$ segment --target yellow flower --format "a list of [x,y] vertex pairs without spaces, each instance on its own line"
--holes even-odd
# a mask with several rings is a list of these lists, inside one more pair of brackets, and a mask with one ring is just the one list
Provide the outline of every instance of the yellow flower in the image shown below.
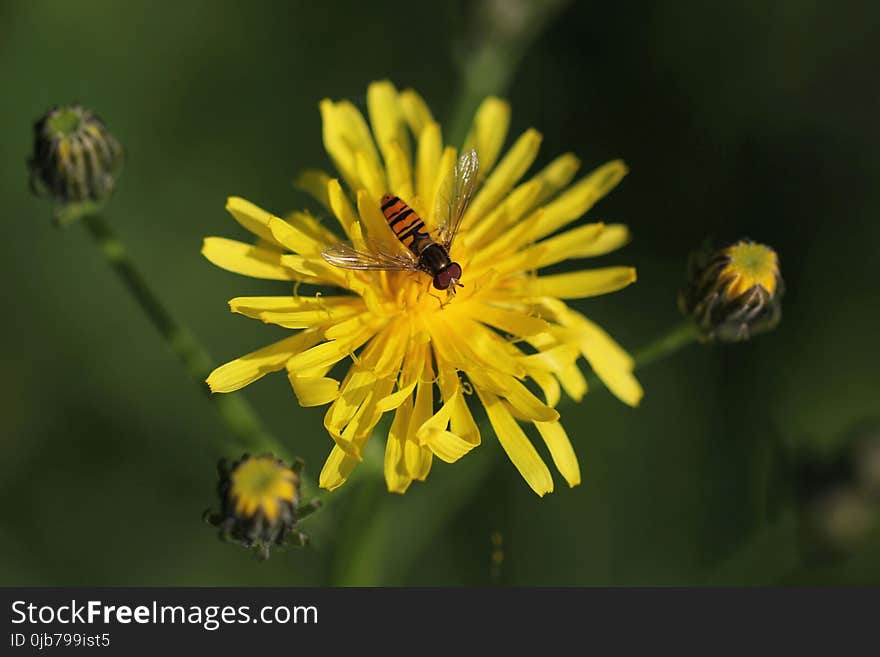
[[[298,332],[216,369],[207,379],[212,392],[233,392],[273,371],[285,369],[301,406],[329,405],[323,423],[335,443],[320,475],[320,486],[332,490],[346,482],[383,413],[393,412],[385,450],[385,476],[389,491],[403,493],[413,480],[425,480],[434,457],[453,463],[480,443],[480,432],[467,399],[474,390],[503,448],[532,489],[541,496],[554,489],[551,473],[523,429],[530,424],[543,440],[556,466],[570,487],[581,482],[577,459],[555,408],[562,390],[579,401],[588,387],[576,362],[582,355],[605,384],[624,402],[635,406],[642,396],[630,356],[601,329],[561,300],[585,298],[619,290],[636,280],[634,268],[619,266],[540,276],[535,271],[569,259],[603,255],[625,244],[630,236],[625,225],[592,223],[558,232],[583,215],[627,173],[622,161],[608,162],[571,185],[580,161],[570,153],[556,158],[526,182],[517,184],[535,161],[542,136],[530,128],[500,157],[509,124],[510,106],[496,98],[487,98],[478,109],[465,146],[477,149],[481,180],[450,255],[463,266],[463,286],[453,298],[432,288],[430,277],[420,272],[353,271],[331,266],[320,255],[325,247],[344,239],[363,244],[364,237],[388,237],[391,232],[380,208],[380,198],[390,192],[406,202],[435,230],[443,187],[456,162],[456,149],[443,145],[440,127],[420,96],[384,81],[370,84],[367,95],[369,124],[352,103],[322,100],[323,142],[342,180],[319,171],[307,170],[297,182],[340,222],[342,239],[305,211],[279,218],[242,199],[229,198],[227,208],[236,220],[258,238],[255,245],[217,237],[205,239],[203,254],[217,266],[252,277],[296,282],[286,296],[232,298],[231,310]],[[348,358],[352,361],[340,382],[334,374]],[[322,294],[300,284],[348,291]]]

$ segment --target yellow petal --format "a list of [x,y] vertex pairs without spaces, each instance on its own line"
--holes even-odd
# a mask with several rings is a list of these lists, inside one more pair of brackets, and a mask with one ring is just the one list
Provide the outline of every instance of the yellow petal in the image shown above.
[[615,396],[625,403],[631,406],[637,406],[643,396],[643,390],[638,381],[632,373],[631,359],[623,351],[607,334],[596,326],[590,323],[592,327],[581,342],[581,348],[585,357],[597,375]]
[[[541,190],[534,201],[536,205],[544,204],[570,183],[580,165],[579,159],[571,153],[566,153],[556,158],[536,175],[532,180],[540,181]],[[534,207],[528,207],[524,211],[532,210]]]
[[217,266],[231,272],[256,278],[274,280],[295,280],[299,278],[296,272],[282,264],[281,255],[279,251],[260,248],[253,245],[229,239],[217,237],[209,237],[204,240],[202,254],[211,262]]
[[478,108],[473,123],[462,150],[466,150],[472,146],[476,149],[479,161],[481,176],[485,176],[494,166],[506,138],[510,120],[510,107],[508,103],[496,97],[487,97]]
[[216,369],[209,375],[207,382],[212,392],[229,392],[240,389],[267,374],[284,368],[289,359],[312,346],[320,340],[320,336],[313,331],[304,331],[234,360]]
[[411,89],[407,89],[399,93],[399,100],[402,111],[412,132],[416,137],[420,136],[427,125],[434,122],[433,117],[428,106],[422,97],[418,93]]
[[517,140],[492,173],[486,179],[467,211],[463,220],[463,226],[473,226],[490,210],[496,206],[526,172],[533,162],[537,154],[541,141],[541,134],[530,128]]
[[411,153],[404,115],[398,97],[398,93],[393,84],[386,80],[371,83],[368,87],[367,94],[367,105],[371,124],[382,154],[387,164],[390,158],[390,152],[393,144],[397,144],[402,150],[405,158],[409,161],[411,157]]
[[406,354],[398,385],[398,390],[384,399],[379,401],[378,408],[384,412],[398,407],[407,398],[411,396],[423,372],[427,356],[427,346],[414,340],[409,340]]
[[255,318],[259,318],[260,314],[266,312],[296,312],[302,310],[328,306],[333,307],[341,305],[362,305],[359,299],[350,296],[328,297],[317,295],[315,296],[261,296],[239,297],[231,299],[228,303],[231,311]]
[[327,192],[327,186],[331,178],[326,172],[316,169],[305,169],[294,179],[294,186],[310,195],[322,205],[325,209],[330,210],[329,198]]
[[356,158],[357,169],[361,182],[361,188],[357,191],[365,190],[378,201],[388,190],[388,184],[386,180],[385,172],[378,163],[373,162],[358,151]]
[[[366,325],[353,334],[324,342],[293,356],[287,366],[290,370],[295,371],[314,369],[329,366],[349,356],[372,337],[375,332],[375,327],[371,325]],[[329,336],[329,330],[324,334]]]
[[418,134],[418,149],[416,163],[416,193],[426,207],[431,207],[433,203],[433,194],[437,184],[437,173],[443,148],[440,125],[433,121],[426,124]]
[[357,459],[343,452],[338,446],[334,446],[323,467],[319,477],[319,487],[332,491],[336,489],[346,482],[357,463]]
[[572,364],[557,373],[557,378],[568,396],[574,400],[579,402],[587,392],[588,386],[585,378],[576,364]]
[[384,465],[384,472],[388,491],[396,493],[404,494],[413,480],[407,470],[404,455],[404,446],[412,405],[411,399],[408,403],[402,403],[397,409],[387,438]]
[[337,179],[331,179],[327,185],[327,190],[329,203],[334,215],[337,219],[347,235],[351,236],[351,227],[358,220],[352,205]]
[[519,312],[502,309],[485,303],[476,304],[474,315],[481,322],[492,326],[514,336],[525,337],[542,333],[548,330],[549,324],[542,319]]
[[386,167],[388,175],[389,190],[409,203],[412,203],[414,195],[413,184],[412,171],[409,158],[405,153],[397,142],[389,144],[386,162]]
[[538,257],[537,268],[542,268],[569,259],[600,256],[620,248],[630,241],[629,229],[625,225],[619,224],[606,225],[598,223],[585,225],[560,234],[539,243],[536,248],[543,247],[543,251]]
[[581,483],[581,476],[577,458],[570,441],[562,425],[558,422],[534,422],[535,425],[549,450],[554,463],[571,488]]
[[532,222],[533,228],[530,234],[531,239],[538,239],[553,232],[583,215],[599,200],[615,187],[627,172],[625,164],[618,159],[596,169],[542,208],[543,212]]
[[347,101],[336,103],[326,100],[320,103],[325,148],[351,190],[355,191],[364,187],[357,160],[358,155],[366,159],[370,167],[380,167],[379,158],[368,126],[359,110]]
[[[337,242],[338,238],[335,234],[322,225],[321,221],[307,212],[303,211],[294,211],[287,213],[284,217],[285,221],[304,233],[313,240],[323,245]],[[327,209],[329,209],[329,196],[327,196],[327,186],[328,178],[325,182],[322,188],[328,203]]]
[[313,377],[299,376],[291,371],[288,376],[292,387],[301,407],[309,407],[320,406],[333,402],[339,395],[339,381],[326,377]]
[[247,230],[260,238],[269,242],[278,244],[267,227],[267,217],[269,214],[247,201],[239,197],[227,197],[226,209],[235,219],[235,220]]
[[523,418],[530,421],[556,421],[559,417],[559,413],[539,400],[521,383],[514,377],[490,371],[484,371],[468,370],[468,375],[478,389],[485,389],[504,397]]
[[568,273],[537,277],[533,279],[524,279],[522,285],[530,296],[548,296],[564,299],[576,299],[596,296],[616,291],[628,286],[636,280],[636,269],[631,267],[608,267],[599,269],[585,270]]
[[553,491],[553,482],[549,470],[540,457],[520,426],[496,396],[490,392],[476,388],[494,431],[504,449],[511,461],[532,489],[540,496]]
[[[319,254],[323,246],[284,220],[243,199],[231,196],[227,201],[227,210],[244,226],[262,238],[276,243],[296,253],[307,254]],[[255,227],[261,227],[259,231]]]

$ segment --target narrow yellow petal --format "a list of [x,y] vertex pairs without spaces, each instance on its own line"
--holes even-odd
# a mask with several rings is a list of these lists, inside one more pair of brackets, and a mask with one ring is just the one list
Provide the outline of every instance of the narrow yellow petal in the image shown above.
[[572,364],[557,373],[557,378],[568,396],[577,402],[581,401],[588,389],[587,383],[582,373],[576,364]]
[[[336,234],[324,227],[319,219],[304,211],[295,211],[287,213],[284,217],[285,221],[304,233],[311,239],[323,245],[334,243],[338,241]],[[327,194],[327,186],[328,178],[322,188],[328,203],[327,209],[329,210],[329,197]]]
[[299,189],[307,193],[322,205],[325,209],[330,210],[331,208],[327,191],[327,186],[331,178],[326,172],[316,169],[305,169],[294,180],[294,186]]
[[226,204],[226,209],[235,219],[235,220],[247,230],[260,238],[269,242],[277,244],[267,225],[270,214],[251,203],[239,197],[228,197]]
[[307,407],[321,406],[333,402],[339,395],[339,381],[328,377],[315,377],[299,376],[293,372],[289,372],[288,377],[300,406]]
[[429,228],[434,229],[443,221],[447,219],[451,201],[449,190],[456,162],[456,149],[447,146],[443,151],[437,166],[434,188],[428,207],[430,211],[429,218],[422,217],[428,224]]
[[418,93],[411,89],[407,89],[399,93],[399,100],[402,111],[413,135],[419,137],[427,125],[434,122],[433,116],[427,104],[424,100]]
[[211,262],[217,266],[231,272],[256,278],[272,280],[296,280],[300,278],[295,271],[283,265],[280,252],[229,239],[217,237],[209,237],[204,240],[202,254]]
[[541,134],[530,128],[517,140],[492,173],[486,179],[467,211],[463,220],[463,226],[473,226],[489,211],[497,205],[529,168],[537,155],[541,140]]
[[208,377],[207,382],[212,392],[229,392],[237,390],[257,380],[267,374],[284,368],[290,358],[310,348],[320,340],[320,336],[313,331],[304,331],[293,336],[289,337],[241,357],[215,369]]
[[334,215],[337,219],[342,227],[346,235],[351,235],[351,227],[358,220],[352,205],[337,179],[331,179],[327,185],[327,190],[329,203]]
[[479,161],[481,176],[487,175],[492,169],[504,144],[510,123],[510,107],[508,103],[496,97],[487,97],[478,108],[474,118],[472,126],[462,149],[466,150],[472,146],[476,149]]
[[620,290],[628,286],[636,280],[636,268],[619,266],[588,270],[538,277],[530,279],[523,279],[521,286],[530,296],[548,296],[564,299],[576,299],[596,296]]
[[[540,181],[541,190],[534,201],[536,205],[544,204],[569,184],[580,166],[580,160],[574,155],[568,152],[556,158],[536,175],[532,180]],[[532,206],[524,210],[527,211],[534,209]]]
[[384,412],[398,407],[407,398],[411,396],[424,370],[427,354],[427,346],[411,339],[407,345],[407,352],[401,372],[398,385],[398,390],[384,399],[379,401],[378,408]]
[[529,238],[536,240],[555,231],[574,220],[582,216],[599,200],[614,188],[628,171],[625,165],[621,160],[615,160],[596,169],[561,194],[554,200],[543,207],[540,216],[529,222],[534,226]]
[[356,159],[357,169],[361,182],[361,186],[358,191],[364,189],[378,201],[389,189],[384,170],[378,163],[372,161],[360,152],[357,152]]
[[369,166],[375,168],[380,166],[379,157],[368,126],[359,110],[347,101],[336,103],[325,99],[320,105],[322,118],[325,148],[351,190],[355,191],[365,186],[361,178],[361,168],[357,160],[359,155],[365,159]]
[[414,193],[412,171],[410,160],[398,143],[394,142],[389,145],[386,163],[386,167],[388,175],[389,191],[400,197],[409,203],[413,203]]
[[433,121],[426,124],[418,134],[418,148],[416,162],[416,193],[425,207],[430,208],[433,204],[433,196],[437,183],[437,173],[443,149],[440,125]]
[[600,223],[586,225],[570,230],[538,243],[537,248],[543,248],[542,252],[538,257],[537,268],[543,268],[568,259],[601,256],[619,248],[630,242],[630,234],[626,225],[618,224],[605,225]]
[[397,409],[387,438],[384,465],[384,472],[388,491],[396,493],[404,494],[413,480],[407,470],[404,455],[404,447],[412,406],[411,397],[409,402],[401,404]]
[[468,370],[468,376],[478,389],[484,389],[505,398],[518,413],[525,419],[531,421],[554,421],[559,419],[559,413],[539,400],[521,383],[514,377],[490,371]]
[[549,324],[542,319],[519,312],[507,310],[485,303],[478,303],[473,314],[481,322],[492,326],[514,336],[525,337],[542,333],[548,330]]
[[511,461],[532,489],[540,496],[553,491],[553,482],[550,472],[520,426],[501,402],[494,394],[478,387],[477,391],[488,416],[493,429],[501,444]]
[[[241,198],[231,197],[227,201],[227,210],[244,226],[267,241],[274,242],[296,253],[307,254],[319,254],[323,246],[311,238],[306,234],[282,219]],[[260,230],[255,229],[259,226]]]
[[[293,356],[287,366],[292,371],[306,370],[330,366],[349,356],[372,337],[375,332],[375,327],[371,325],[365,325],[359,330],[350,335],[329,340]],[[329,335],[330,331],[326,331],[325,336]]]
[[534,423],[550,452],[552,460],[570,487],[573,487],[581,483],[581,476],[577,457],[565,430],[559,422],[536,422]]
[[387,165],[390,158],[390,151],[395,143],[401,148],[406,159],[411,160],[411,152],[404,114],[398,96],[398,92],[391,82],[386,80],[371,83],[368,87],[367,94],[367,105],[371,124],[382,154]]
[[344,484],[357,464],[357,459],[343,452],[338,446],[334,446],[323,467],[319,477],[319,487],[332,491]]
[[259,318],[261,313],[270,312],[294,312],[325,307],[335,307],[349,305],[363,308],[362,300],[352,296],[325,297],[320,295],[314,296],[264,296],[238,297],[231,299],[228,303],[231,311],[255,318]]

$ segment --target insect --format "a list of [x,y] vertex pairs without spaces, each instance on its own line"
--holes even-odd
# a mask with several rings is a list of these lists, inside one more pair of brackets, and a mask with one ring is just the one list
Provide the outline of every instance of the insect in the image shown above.
[[478,167],[476,150],[472,148],[462,154],[453,170],[444,182],[438,195],[435,212],[438,228],[436,236],[432,236],[426,231],[425,223],[411,207],[395,195],[385,194],[380,201],[383,214],[393,234],[406,249],[401,249],[394,244],[370,238],[360,250],[350,243],[341,243],[327,247],[322,252],[323,258],[332,265],[346,269],[363,270],[421,271],[432,277],[434,288],[454,294],[456,286],[463,287],[459,281],[463,274],[461,266],[451,259],[449,252],[460,226],[462,218],[476,188]]

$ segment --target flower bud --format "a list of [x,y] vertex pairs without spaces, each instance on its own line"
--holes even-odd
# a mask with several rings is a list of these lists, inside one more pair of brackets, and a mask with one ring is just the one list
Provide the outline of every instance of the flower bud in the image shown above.
[[270,454],[255,457],[246,454],[230,466],[222,459],[218,465],[219,480],[218,487],[221,509],[219,513],[206,512],[206,521],[220,529],[221,538],[248,548],[254,548],[261,559],[268,559],[270,547],[288,544],[305,545],[309,539],[296,529],[298,521],[316,508],[316,503],[300,507],[301,468],[303,462],[297,461],[292,467]]
[[34,140],[33,153],[28,163],[31,188],[37,195],[48,196],[61,203],[99,202],[107,199],[112,192],[123,164],[123,149],[104,124],[95,114],[79,105],[54,107],[34,124]]
[[701,252],[691,256],[688,287],[680,293],[679,304],[682,312],[693,319],[705,341],[733,342],[747,340],[757,334],[775,328],[781,317],[780,299],[783,292],[783,283],[780,276],[778,256],[770,247],[747,240],[743,240],[713,253]]

